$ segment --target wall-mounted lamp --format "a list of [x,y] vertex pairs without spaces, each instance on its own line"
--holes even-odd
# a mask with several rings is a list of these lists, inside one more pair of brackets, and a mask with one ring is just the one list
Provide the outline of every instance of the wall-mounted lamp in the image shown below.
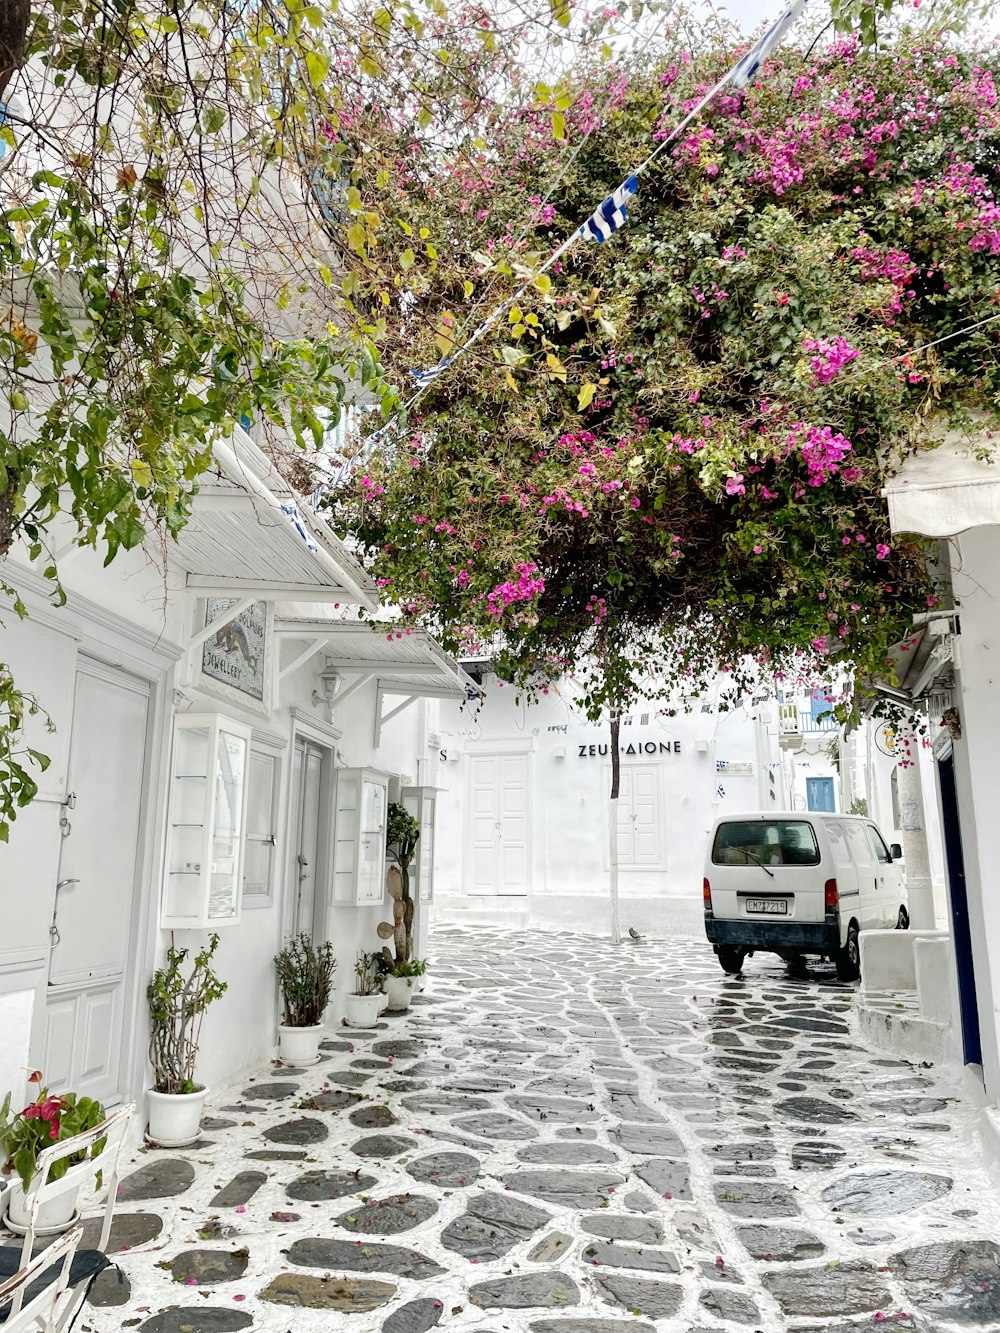
[[695,743],[695,751],[700,754],[704,754],[708,752],[709,748],[709,741],[702,739],[698,739]]
[[553,758],[560,759],[565,759],[567,751],[565,746],[561,745],[553,748],[552,753]]

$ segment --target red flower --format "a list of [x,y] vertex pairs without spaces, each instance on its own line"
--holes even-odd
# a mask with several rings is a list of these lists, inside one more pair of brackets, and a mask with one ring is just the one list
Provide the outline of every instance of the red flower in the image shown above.
[[42,1072],[39,1070],[35,1070],[29,1075],[28,1082],[31,1083],[40,1083],[42,1078]]
[[48,1099],[40,1105],[40,1114],[42,1118],[48,1121],[56,1120],[62,1108],[62,1098],[55,1096]]
[[23,1110],[23,1114],[25,1118],[33,1119],[41,1117],[41,1104],[36,1102],[31,1104]]
[[51,1123],[50,1128],[50,1139],[54,1141],[58,1140],[60,1132],[60,1121],[58,1118],[54,1118]]

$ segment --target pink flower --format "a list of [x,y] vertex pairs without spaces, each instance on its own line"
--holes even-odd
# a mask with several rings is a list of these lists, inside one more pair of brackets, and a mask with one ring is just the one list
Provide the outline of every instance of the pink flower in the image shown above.
[[753,554],[761,554],[764,548],[760,545],[755,545],[753,548]]
[[813,351],[817,353],[810,361],[810,368],[817,382],[824,385],[830,383],[851,360],[858,358],[859,352],[850,346],[846,339],[838,335],[830,339],[806,339],[804,345],[805,351]]
[[884,543],[878,543],[876,546],[876,558],[879,560],[884,560],[889,556],[891,549],[889,545]]
[[236,1206],[234,1211],[239,1214],[246,1212],[246,1206],[243,1204],[241,1204]]
[[725,485],[725,490],[727,495],[734,496],[745,494],[744,475],[737,473],[727,478]]

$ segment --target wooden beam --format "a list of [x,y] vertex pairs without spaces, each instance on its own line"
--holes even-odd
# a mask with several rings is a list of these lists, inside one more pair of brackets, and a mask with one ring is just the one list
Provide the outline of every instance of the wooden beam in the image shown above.
[[285,666],[278,671],[278,681],[285,679],[312,657],[324,646],[325,640],[320,638],[313,640],[311,644],[296,656]]

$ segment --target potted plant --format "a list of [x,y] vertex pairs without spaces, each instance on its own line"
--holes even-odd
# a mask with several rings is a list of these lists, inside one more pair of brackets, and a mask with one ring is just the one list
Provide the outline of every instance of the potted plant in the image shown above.
[[279,1058],[285,1065],[308,1066],[319,1061],[319,1045],[323,1028],[323,1017],[330,998],[333,976],[337,965],[332,944],[328,941],[315,948],[308,933],[299,933],[275,957],[274,961],[284,1001],[284,1017],[279,1029]]
[[[30,1220],[25,1205],[25,1193],[35,1174],[38,1155],[53,1143],[63,1142],[99,1126],[107,1115],[99,1101],[72,1093],[54,1095],[41,1085],[42,1074],[35,1070],[28,1081],[38,1085],[37,1097],[21,1111],[11,1115],[11,1094],[7,1094],[0,1112],[0,1173],[4,1178],[15,1177],[7,1190],[4,1224],[11,1230],[22,1235],[28,1228]],[[77,1190],[72,1189],[41,1205],[35,1230],[37,1235],[51,1235],[68,1230],[77,1215]],[[106,1141],[102,1139],[78,1153],[59,1160],[50,1167],[48,1181],[58,1180],[70,1173],[89,1157],[98,1156]]]
[[390,958],[389,965],[383,969],[383,984],[388,1010],[398,1012],[408,1008],[413,994],[417,979],[423,976],[427,968],[427,961],[416,959],[402,960]]
[[388,869],[388,891],[393,904],[393,922],[382,922],[378,928],[379,938],[393,941],[393,952],[386,944],[383,948],[380,963],[388,1010],[395,1011],[406,1009],[409,1005],[416,979],[426,972],[426,962],[412,959],[414,906],[410,891],[409,867],[412,861],[420,835],[419,822],[410,815],[401,803],[389,803],[387,823],[387,849],[395,855],[396,864]]
[[378,964],[382,957],[380,953],[367,953],[361,950],[358,954],[355,966],[355,986],[353,992],[346,996],[346,1010],[344,1022],[348,1026],[358,1028],[373,1028],[386,1002],[381,990]]
[[168,948],[166,967],[155,972],[147,988],[152,1030],[148,1055],[154,1071],[154,1087],[149,1090],[149,1140],[162,1146],[177,1147],[192,1143],[197,1139],[203,1106],[210,1089],[195,1082],[194,1073],[202,1022],[208,1005],[223,995],[228,987],[212,972],[212,962],[219,943],[219,936],[213,933],[208,945],[195,956],[191,972],[186,978],[181,970],[189,955],[189,949]]

